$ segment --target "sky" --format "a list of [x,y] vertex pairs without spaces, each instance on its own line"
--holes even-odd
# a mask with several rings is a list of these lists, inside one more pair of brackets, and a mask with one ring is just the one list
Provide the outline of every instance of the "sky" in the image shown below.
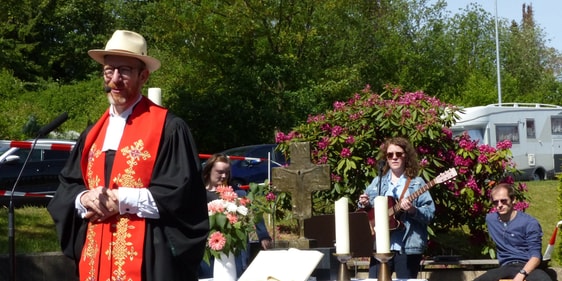
[[[562,0],[446,0],[447,4],[447,10],[454,14],[459,12],[459,9],[464,9],[470,3],[476,3],[494,16],[496,13],[496,2],[497,4],[497,12],[498,18],[505,18],[520,23],[522,19],[522,4],[532,5],[534,14],[535,23],[539,25],[543,30],[547,46],[556,48],[560,52],[562,52]],[[433,3],[436,1],[430,1]]]

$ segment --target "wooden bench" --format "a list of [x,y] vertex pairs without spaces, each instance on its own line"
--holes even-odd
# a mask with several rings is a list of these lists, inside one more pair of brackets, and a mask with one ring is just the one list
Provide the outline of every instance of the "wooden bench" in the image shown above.
[[420,271],[428,271],[446,269],[456,270],[454,269],[463,270],[486,270],[492,268],[498,267],[499,263],[497,259],[457,259],[459,260],[451,259],[440,259],[438,260],[432,259],[421,260],[420,267]]
[[499,266],[497,259],[460,259],[460,257],[447,257],[449,256],[432,259],[425,259],[420,262],[420,270],[417,278],[424,278],[430,280],[472,280],[478,276],[483,272]]

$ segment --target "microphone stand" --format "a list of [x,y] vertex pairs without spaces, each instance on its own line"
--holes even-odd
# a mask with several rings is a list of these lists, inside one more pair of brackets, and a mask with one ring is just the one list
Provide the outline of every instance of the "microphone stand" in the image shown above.
[[8,214],[8,232],[9,254],[9,263],[10,281],[15,281],[16,271],[15,244],[15,232],[14,209],[14,204],[13,200],[15,189],[22,175],[26,165],[35,146],[37,141],[41,137],[40,133],[35,139],[30,149],[19,173],[13,185],[10,195]]
[[38,132],[29,151],[20,171],[13,185],[10,196],[8,215],[8,226],[9,260],[9,281],[15,281],[16,271],[15,244],[15,233],[14,210],[14,205],[13,201],[15,189],[21,177],[30,157],[33,150],[34,149],[39,138],[48,134],[63,123],[68,119],[68,115],[65,111],[64,113],[60,115],[54,120],[50,123],[42,127]]
[[382,176],[383,169],[386,163],[384,160],[382,160],[378,162],[378,175],[379,179],[378,186],[378,195],[381,196],[381,192],[382,178],[383,174]]

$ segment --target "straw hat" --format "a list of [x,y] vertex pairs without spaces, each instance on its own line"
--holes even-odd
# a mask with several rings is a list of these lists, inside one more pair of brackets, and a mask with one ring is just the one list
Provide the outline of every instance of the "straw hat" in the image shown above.
[[143,36],[135,32],[124,30],[116,30],[105,46],[105,49],[96,49],[88,51],[89,56],[99,63],[104,64],[104,57],[107,55],[113,55],[131,57],[136,58],[144,62],[148,70],[152,72],[158,69],[161,65],[160,61],[147,55],[147,43]]

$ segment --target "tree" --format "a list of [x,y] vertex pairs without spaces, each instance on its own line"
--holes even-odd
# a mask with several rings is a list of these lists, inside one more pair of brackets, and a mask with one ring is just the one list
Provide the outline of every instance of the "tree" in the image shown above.
[[[325,102],[320,91],[314,91],[315,96],[300,96],[311,91],[301,91],[322,78],[323,70],[316,64],[322,64],[326,60],[317,59],[322,47],[313,48],[319,29],[325,29],[324,25],[315,23],[318,11],[323,9],[324,4],[313,1],[282,2],[274,1],[236,1],[229,3],[218,1],[191,1],[177,7],[171,2],[158,7],[162,11],[169,11],[168,22],[154,22],[151,28],[160,30],[171,21],[181,27],[168,34],[165,39],[172,43],[163,47],[162,53],[179,59],[166,61],[177,78],[169,82],[167,92],[174,92],[168,101],[180,110],[179,114],[190,120],[195,134],[202,142],[206,149],[220,149],[229,146],[273,141],[275,128],[290,128],[299,116],[306,116],[312,106],[321,107]],[[190,104],[188,108],[180,104]],[[340,79],[344,75],[336,74]]]
[[[321,113],[337,100],[346,100],[348,93],[368,83],[377,91],[382,91],[386,84],[400,85],[409,89],[424,90],[446,102],[468,106],[496,101],[495,53],[492,17],[475,4],[451,18],[444,13],[444,0],[431,4],[426,0],[314,1],[241,0],[231,1],[129,1],[109,0],[93,3],[77,0],[62,2],[43,0],[1,2],[6,12],[0,26],[0,44],[3,48],[0,65],[21,82],[23,91],[35,92],[35,96],[64,86],[77,87],[77,92],[84,92],[84,85],[95,85],[88,91],[97,92],[101,87],[89,82],[99,77],[99,66],[86,55],[88,49],[102,48],[114,29],[131,29],[142,33],[148,41],[150,54],[160,59],[164,66],[152,75],[147,86],[163,88],[164,104],[190,124],[203,152],[212,152],[239,145],[273,142],[275,130],[289,130],[309,114]],[[505,101],[528,101],[559,102],[562,82],[555,77],[560,73],[560,54],[550,49],[537,53],[542,66],[532,69],[533,92],[522,92],[520,77],[527,70],[526,61],[517,59],[514,47],[520,45],[506,21],[500,21]],[[533,29],[526,29],[540,41],[544,36]],[[40,113],[36,117],[41,121],[50,113]],[[7,102],[20,103],[18,94]],[[11,95],[4,89],[0,89],[0,96]]]
[[447,67],[453,70],[449,79],[450,83],[446,95],[441,96],[441,98],[455,104],[470,106],[494,103],[497,99],[497,82],[495,58],[494,25],[493,16],[475,4],[471,4],[460,14],[454,15],[450,20],[447,32],[450,45],[453,49],[453,56],[447,65]]
[[556,78],[555,73],[560,66],[556,64],[556,53],[547,47],[544,40],[545,36],[541,28],[535,24],[533,10],[531,5],[522,4],[522,20],[520,24],[512,21],[509,31],[505,37],[505,41],[502,49],[503,53],[502,63],[507,84],[509,91],[506,91],[506,100],[524,102],[546,102],[550,99],[545,99],[544,93],[554,93],[556,88],[553,83]]

